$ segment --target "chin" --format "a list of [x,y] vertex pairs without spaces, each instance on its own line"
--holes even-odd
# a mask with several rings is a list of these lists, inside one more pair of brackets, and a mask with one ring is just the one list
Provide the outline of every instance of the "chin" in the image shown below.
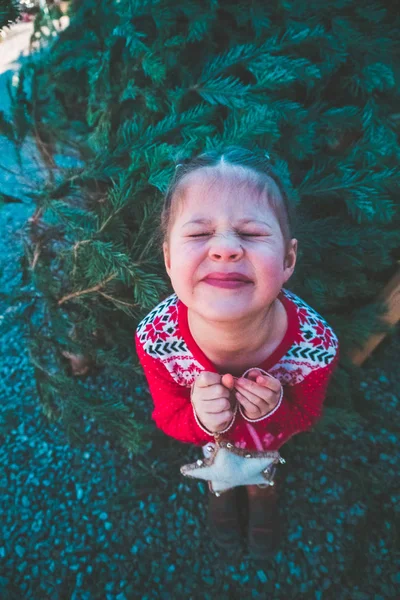
[[197,307],[193,305],[193,310],[197,312],[205,319],[212,321],[219,321],[234,322],[243,318],[249,317],[253,312],[248,305],[236,306],[231,306],[227,303],[217,303],[210,305]]

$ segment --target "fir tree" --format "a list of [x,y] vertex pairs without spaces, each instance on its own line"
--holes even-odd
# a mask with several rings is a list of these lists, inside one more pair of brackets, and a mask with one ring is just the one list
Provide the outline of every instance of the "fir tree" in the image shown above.
[[20,10],[18,4],[15,0],[0,0],[0,30],[9,25],[17,20],[20,15]]
[[355,0],[264,2],[241,3],[212,0],[169,1],[87,0],[71,5],[71,24],[43,53],[34,56],[21,75],[31,82],[30,97],[15,96],[15,130],[22,136],[32,128],[42,131],[51,173],[58,143],[78,149],[85,167],[70,169],[49,178],[48,185],[35,194],[37,209],[26,229],[26,253],[22,260],[25,287],[16,299],[24,302],[20,315],[29,324],[31,355],[36,368],[36,381],[47,416],[62,419],[73,434],[77,418],[84,413],[101,422],[122,445],[133,451],[139,447],[142,418],[125,396],[107,402],[97,382],[123,380],[134,386],[141,372],[136,361],[133,337],[138,320],[171,291],[154,226],[162,197],[174,170],[175,163],[205,149],[235,144],[267,150],[287,186],[300,218],[295,236],[299,241],[299,255],[295,273],[287,285],[324,316],[340,337],[342,361],[330,388],[322,428],[332,419],[351,427],[354,407],[361,412],[363,397],[358,386],[360,371],[346,357],[352,348],[362,345],[372,332],[389,330],[380,319],[386,308],[374,299],[396,269],[400,256],[398,105],[399,73],[399,17],[378,0],[361,4]]

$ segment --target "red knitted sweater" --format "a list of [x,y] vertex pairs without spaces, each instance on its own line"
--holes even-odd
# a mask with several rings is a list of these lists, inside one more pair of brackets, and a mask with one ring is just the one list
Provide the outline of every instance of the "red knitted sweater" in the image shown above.
[[[291,437],[297,433],[310,429],[321,416],[323,403],[331,376],[339,360],[339,345],[338,338],[323,317],[292,292],[283,288],[278,296],[287,311],[288,319],[288,328],[280,345],[262,364],[251,366],[261,368],[280,380],[283,387],[283,397],[277,409],[263,420],[255,423],[250,423],[243,418],[238,411],[233,426],[224,436],[232,441],[238,447],[253,449],[277,450]],[[138,356],[147,379],[154,406],[152,416],[157,426],[168,435],[186,443],[201,445],[213,440],[213,436],[207,434],[196,424],[190,399],[190,387],[202,370],[218,372],[194,340],[189,330],[186,306],[177,298],[176,294],[172,294],[157,305],[138,325],[135,340]]]

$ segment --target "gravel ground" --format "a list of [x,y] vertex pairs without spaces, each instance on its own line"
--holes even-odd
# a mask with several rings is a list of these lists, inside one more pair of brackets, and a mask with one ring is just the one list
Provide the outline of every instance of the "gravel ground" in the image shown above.
[[[366,364],[364,386],[368,400],[363,422],[350,431],[342,431],[339,424],[327,433],[303,433],[284,447],[286,484],[281,503],[287,532],[281,550],[260,566],[251,561],[244,550],[234,558],[216,549],[206,527],[206,496],[203,484],[184,480],[179,474],[179,466],[198,455],[195,450],[156,433],[153,445],[147,456],[132,457],[115,447],[109,437],[93,423],[85,422],[86,436],[81,448],[70,444],[61,424],[49,424],[39,405],[25,341],[19,326],[9,325],[5,318],[0,329],[1,366],[0,371],[0,433],[1,493],[0,596],[2,600],[90,600],[169,599],[177,596],[185,598],[230,598],[319,599],[384,600],[398,597],[399,571],[398,531],[399,501],[398,475],[395,468],[398,451],[398,406],[400,333],[385,341]],[[19,229],[33,209],[26,205],[7,205],[0,210],[0,256],[2,290],[18,283]],[[139,387],[133,393],[136,401],[149,411],[145,396]],[[11,309],[0,299],[0,315]],[[307,461],[301,456],[307,450]]]

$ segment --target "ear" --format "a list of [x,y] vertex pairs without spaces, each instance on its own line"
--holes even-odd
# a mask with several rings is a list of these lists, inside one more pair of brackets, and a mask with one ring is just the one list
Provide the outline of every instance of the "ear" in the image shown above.
[[163,251],[165,267],[168,274],[169,277],[171,272],[170,258],[169,247],[167,242],[164,242],[163,245]]
[[298,239],[293,238],[290,243],[289,249],[286,255],[285,260],[285,282],[290,278],[294,271],[296,263],[297,257]]

